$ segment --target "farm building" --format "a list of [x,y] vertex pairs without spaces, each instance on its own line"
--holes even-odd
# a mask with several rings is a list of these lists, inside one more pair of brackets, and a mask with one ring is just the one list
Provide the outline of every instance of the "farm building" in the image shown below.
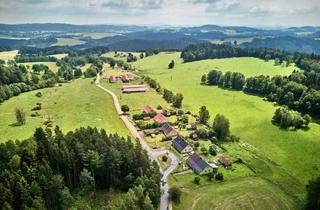
[[121,89],[123,94],[124,93],[128,93],[141,92],[146,92],[147,90],[147,88],[143,85],[132,85],[130,86],[123,86]]
[[125,75],[121,75],[121,78],[122,82],[129,82],[130,80],[127,74],[123,74]]
[[109,78],[109,83],[116,83],[117,81],[116,77],[113,75],[112,74]]
[[219,157],[219,162],[226,168],[231,169],[232,167],[231,162],[230,164],[230,160],[229,162],[224,156],[220,156],[222,157]]
[[200,175],[209,173],[213,171],[212,167],[204,160],[198,155],[195,153],[191,155],[190,155],[187,160],[187,164],[192,168],[195,173],[200,174]]
[[172,142],[173,147],[179,152],[182,153],[188,153],[193,151],[193,150],[192,146],[181,137],[179,136],[175,138]]
[[163,123],[167,122],[167,119],[163,114],[159,113],[154,117],[154,121],[158,123]]
[[148,114],[152,113],[153,112],[154,112],[153,108],[149,105],[145,106],[145,108],[143,109],[143,113]]
[[177,131],[167,123],[166,123],[160,127],[159,130],[167,137],[171,137],[176,136],[178,135],[178,131]]

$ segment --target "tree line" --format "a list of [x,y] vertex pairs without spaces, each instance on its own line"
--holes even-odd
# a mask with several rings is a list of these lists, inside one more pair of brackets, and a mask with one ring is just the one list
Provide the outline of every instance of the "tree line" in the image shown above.
[[295,71],[289,76],[279,76],[279,75],[272,77],[261,75],[247,78],[246,80],[243,74],[236,72],[226,72],[224,75],[221,71],[215,70],[211,70],[208,74],[201,77],[201,83],[211,85],[217,85],[225,88],[229,88],[238,90],[242,90],[245,92],[260,95],[266,97],[269,101],[276,102],[281,105],[285,105],[290,108],[301,112],[316,116],[320,116],[320,73],[313,72],[307,72]]
[[133,143],[130,138],[125,139],[115,134],[108,134],[103,130],[89,127],[77,129],[64,135],[57,126],[54,131],[47,129],[37,128],[32,138],[21,141],[10,141],[0,144],[0,209],[69,209],[74,201],[74,196],[94,193],[99,190],[108,190],[112,188],[125,193],[116,204],[110,204],[106,209],[156,209],[160,201],[160,177],[157,164],[149,160],[147,155],[138,142]]

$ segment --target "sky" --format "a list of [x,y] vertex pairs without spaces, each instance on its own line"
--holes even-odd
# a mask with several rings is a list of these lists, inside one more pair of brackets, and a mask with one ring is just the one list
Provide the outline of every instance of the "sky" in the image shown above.
[[117,24],[132,25],[130,24],[153,26],[161,25],[180,26],[190,26],[207,24],[249,26],[267,26],[271,27],[282,26],[302,26],[307,25],[316,26],[320,26],[320,0],[61,0],[0,0],[0,22],[13,24],[16,23],[49,23],[96,24]]

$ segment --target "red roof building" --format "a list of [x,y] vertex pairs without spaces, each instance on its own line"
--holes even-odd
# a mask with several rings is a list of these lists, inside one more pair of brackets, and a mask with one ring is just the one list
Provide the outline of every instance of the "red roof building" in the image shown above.
[[231,164],[224,156],[220,156],[222,157],[219,157],[219,162],[224,166],[227,168],[231,168]]
[[121,78],[122,82],[129,82],[130,80],[127,74],[123,74],[125,75],[121,75]]
[[159,123],[162,123],[167,122],[167,118],[163,115],[164,114],[158,113],[154,118],[155,121]]
[[112,74],[109,78],[109,83],[116,83],[117,81],[116,77],[113,75]]
[[128,93],[141,92],[146,92],[147,90],[147,88],[143,85],[133,85],[131,86],[125,86],[121,88],[123,94],[124,93]]
[[149,105],[147,105],[143,110],[144,113],[148,114],[154,112],[153,108]]

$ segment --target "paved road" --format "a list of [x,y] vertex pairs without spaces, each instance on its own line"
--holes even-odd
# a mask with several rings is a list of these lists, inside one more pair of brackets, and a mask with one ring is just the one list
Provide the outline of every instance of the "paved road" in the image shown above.
[[[138,139],[142,147],[147,153],[150,159],[157,162],[159,166],[161,174],[163,175],[161,181],[161,193],[160,210],[167,210],[169,207],[168,190],[169,192],[168,177],[174,170],[178,165],[179,161],[175,154],[165,148],[155,149],[150,148],[146,142],[143,137],[137,130],[133,124],[128,118],[125,114],[124,116],[121,110],[121,106],[117,96],[111,91],[101,86],[100,83],[101,76],[98,73],[95,83],[97,87],[98,87],[112,96],[114,105],[116,109],[117,112],[122,120],[130,131],[134,137]],[[157,157],[163,154],[168,154],[172,161],[171,164],[167,170],[163,171],[160,166],[159,161],[158,163]]]

